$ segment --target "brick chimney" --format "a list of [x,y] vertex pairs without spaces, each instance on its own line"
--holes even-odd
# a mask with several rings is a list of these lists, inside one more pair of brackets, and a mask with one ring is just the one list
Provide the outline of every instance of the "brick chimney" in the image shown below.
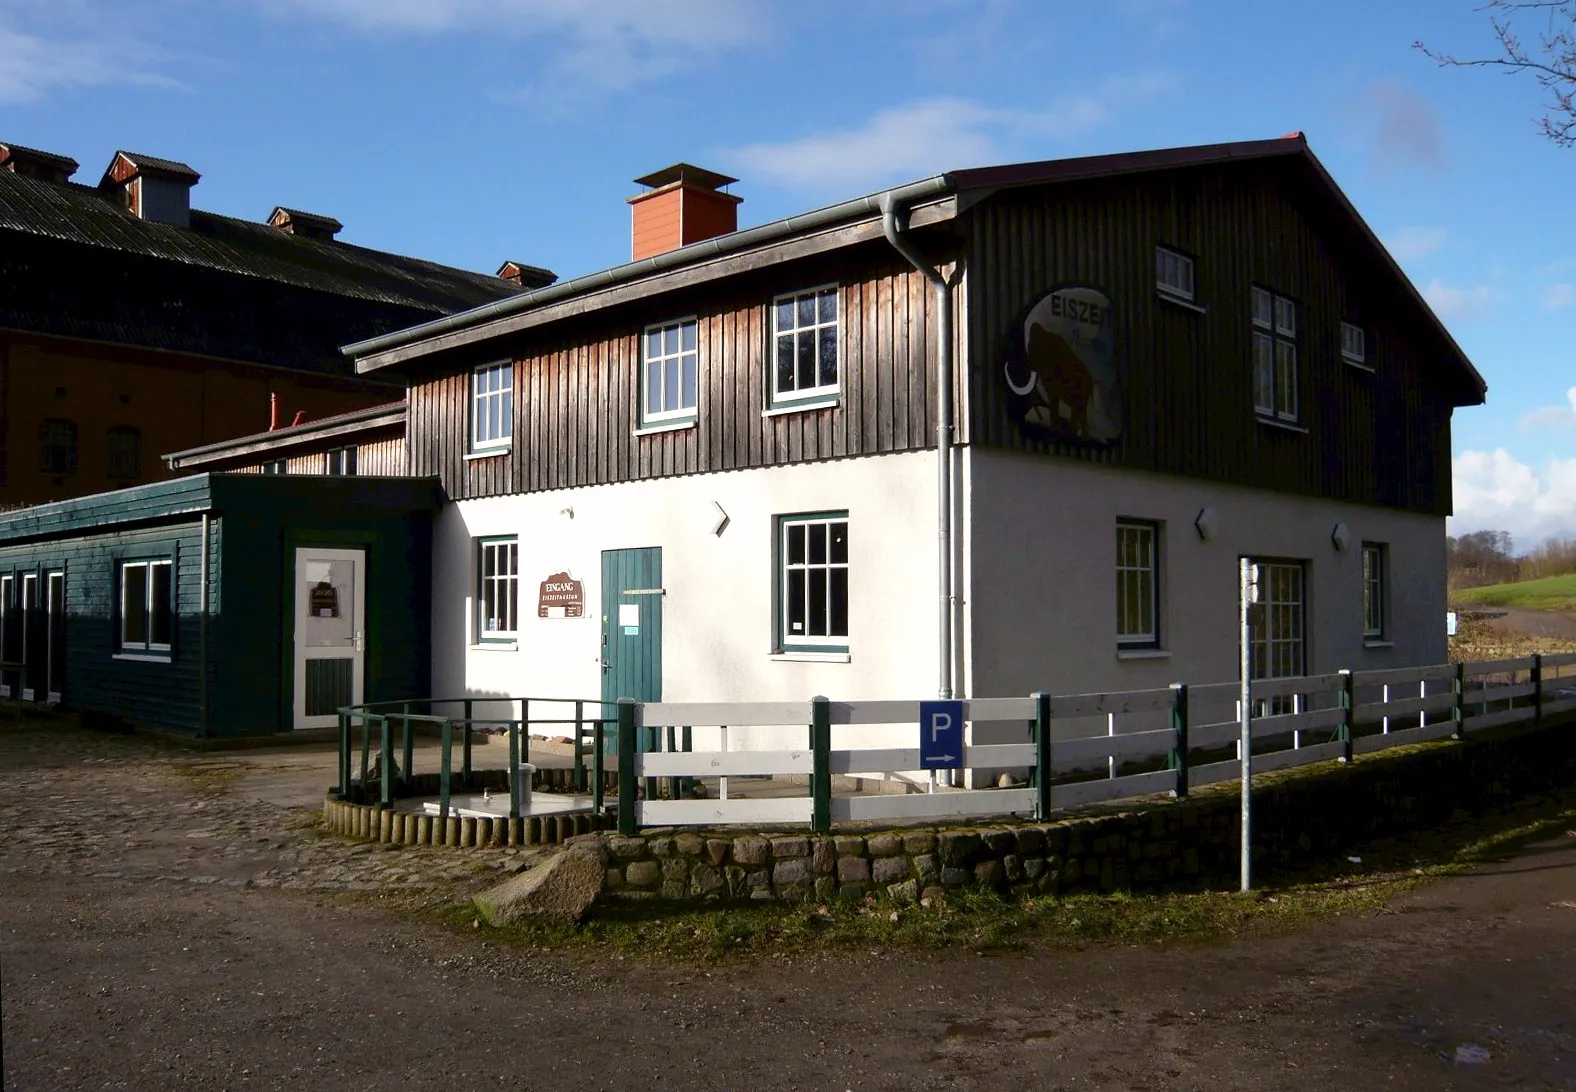
[[743,199],[720,191],[723,187],[738,180],[684,163],[680,163],[634,180],[652,189],[628,199],[632,212],[632,260],[638,260],[737,230],[737,206]]
[[145,220],[188,228],[190,220],[190,190],[200,179],[200,174],[184,163],[122,151],[118,151],[100,183],[100,189],[121,192],[125,208],[133,215]]
[[533,289],[552,284],[557,280],[557,275],[551,270],[510,260],[503,263],[496,272],[496,276],[526,289]]
[[342,224],[334,218],[276,206],[267,221],[269,225],[287,234],[320,241],[332,241],[343,228]]
[[13,144],[0,144],[0,170],[26,177],[59,184],[67,182],[79,167],[78,162],[71,158]]

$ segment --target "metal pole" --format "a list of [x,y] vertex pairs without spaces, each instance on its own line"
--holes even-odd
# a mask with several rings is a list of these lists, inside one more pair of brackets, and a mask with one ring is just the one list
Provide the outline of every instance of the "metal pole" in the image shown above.
[[1239,583],[1240,697],[1241,819],[1240,891],[1247,892],[1252,888],[1252,808],[1251,795],[1252,741],[1251,670],[1252,660],[1250,607],[1256,592],[1253,577],[1253,567],[1247,556],[1240,560]]
[[629,698],[619,698],[618,703],[618,715],[617,730],[619,795],[618,810],[618,829],[621,834],[632,837],[637,831],[637,806],[635,798],[637,790],[636,763],[637,748],[635,734],[635,702]]

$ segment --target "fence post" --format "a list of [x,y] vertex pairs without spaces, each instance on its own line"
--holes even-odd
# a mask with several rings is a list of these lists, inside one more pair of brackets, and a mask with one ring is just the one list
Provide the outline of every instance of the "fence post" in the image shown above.
[[521,699],[521,742],[520,747],[521,761],[527,763],[531,761],[530,755],[529,704],[530,699]]
[[576,792],[586,792],[585,767],[583,749],[584,743],[583,700],[576,700],[574,704],[575,716],[573,739],[573,784]]
[[605,721],[602,716],[602,710],[599,706],[598,717],[593,725],[592,788],[591,786],[593,811],[600,816],[604,807],[605,751]]
[[630,837],[637,832],[636,800],[636,764],[635,703],[631,698],[619,698],[618,703],[618,718],[617,735],[619,792],[618,819],[619,833]]
[[414,735],[410,715],[410,703],[406,703],[403,725],[404,732],[402,740],[404,777],[406,790],[414,792]]
[[1174,739],[1169,763],[1176,776],[1173,794],[1176,799],[1186,797],[1189,792],[1189,721],[1188,688],[1186,683],[1175,683],[1170,685],[1173,693],[1173,705],[1171,716]]
[[[680,792],[681,796],[687,799],[693,796],[696,783],[696,779],[693,775],[679,778]],[[681,749],[683,753],[693,753],[693,747],[692,726],[683,726],[681,730]]]
[[1035,705],[1035,718],[1033,726],[1036,758],[1035,774],[1036,796],[1036,819],[1044,821],[1052,809],[1052,787],[1051,694],[1044,692],[1037,692],[1032,695]]
[[366,783],[370,772],[370,735],[371,721],[380,718],[368,717],[362,721],[362,741],[359,785],[362,793],[362,802],[365,800]]
[[392,727],[390,718],[386,717],[382,720],[380,736],[380,757],[381,779],[380,809],[388,809],[392,807],[394,775],[393,768]]
[[812,794],[812,832],[825,835],[831,828],[830,804],[831,796],[830,745],[831,741],[830,724],[830,702],[825,696],[812,697],[812,722],[810,728],[810,741],[813,761],[811,786]]
[[1451,713],[1454,727],[1453,738],[1459,740],[1464,738],[1466,679],[1466,663],[1456,662],[1452,680],[1452,689],[1453,703]]
[[1535,652],[1532,657],[1531,681],[1533,686],[1534,720],[1535,724],[1541,723],[1543,716],[1544,697],[1543,690],[1543,655]]
[[520,818],[521,793],[520,788],[520,741],[519,736],[522,726],[511,721],[508,726],[509,762],[508,770],[510,801],[510,819]]
[[1354,676],[1351,669],[1338,669],[1341,677],[1340,706],[1343,714],[1338,730],[1337,738],[1342,745],[1341,763],[1352,763],[1354,756],[1353,723],[1355,704],[1355,687]]
[[473,788],[472,781],[472,730],[473,704],[472,700],[466,700],[464,711],[464,721],[462,735],[462,762],[461,779],[464,790],[468,792]]
[[[666,727],[664,752],[671,754],[677,752],[677,727],[671,725]],[[680,798],[680,778],[671,774],[667,779],[668,794],[670,800],[676,800]]]
[[350,737],[350,714],[345,708],[339,711],[339,749],[337,798],[343,800],[348,798],[351,762]]
[[441,735],[440,796],[440,817],[446,822],[449,815],[451,791],[453,726],[452,718],[445,717],[442,724]]

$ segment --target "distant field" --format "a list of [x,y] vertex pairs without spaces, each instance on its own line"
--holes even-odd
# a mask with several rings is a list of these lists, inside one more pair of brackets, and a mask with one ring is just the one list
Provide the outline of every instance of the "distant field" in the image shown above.
[[1576,573],[1561,576],[1521,582],[1466,589],[1455,593],[1453,598],[1462,606],[1484,606],[1507,607],[1540,610],[1576,610]]

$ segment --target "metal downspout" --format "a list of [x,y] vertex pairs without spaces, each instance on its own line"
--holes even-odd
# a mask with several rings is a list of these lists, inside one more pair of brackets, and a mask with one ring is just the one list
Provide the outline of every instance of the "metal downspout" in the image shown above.
[[952,572],[952,496],[951,475],[953,356],[952,311],[952,287],[948,279],[928,263],[903,233],[907,218],[907,208],[900,210],[892,193],[882,194],[883,230],[888,242],[934,285],[936,291],[938,355],[937,384],[937,483],[939,632],[938,645],[938,698],[947,699],[953,697],[953,626],[954,604]]

